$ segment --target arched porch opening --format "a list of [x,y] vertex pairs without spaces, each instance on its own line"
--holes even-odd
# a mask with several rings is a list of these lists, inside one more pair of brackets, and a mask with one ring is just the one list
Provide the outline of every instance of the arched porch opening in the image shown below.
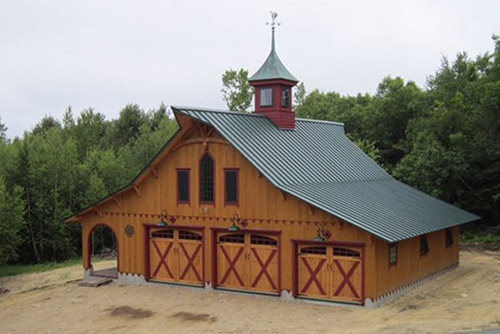
[[100,277],[117,278],[119,270],[119,250],[117,237],[113,229],[108,225],[104,223],[96,224],[89,233],[87,243],[88,241],[88,256],[89,262],[88,267],[92,268],[91,275]]

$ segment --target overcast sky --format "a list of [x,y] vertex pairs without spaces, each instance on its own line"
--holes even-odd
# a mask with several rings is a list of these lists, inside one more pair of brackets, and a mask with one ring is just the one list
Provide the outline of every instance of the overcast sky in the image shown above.
[[60,119],[69,105],[77,115],[83,108],[92,107],[106,115],[107,119],[115,118],[126,104],[135,102],[147,110],[161,104],[224,108],[220,93],[222,73],[227,69],[247,68],[252,75],[266,58],[270,47],[270,28],[264,24],[270,20],[269,10],[278,11],[277,46],[278,54],[292,74],[305,83],[307,90],[337,91],[342,94],[373,93],[381,80],[387,75],[400,76],[424,86],[426,78],[437,70],[443,56],[453,59],[458,52],[465,51],[472,57],[493,50],[492,33],[500,34],[500,1],[429,0],[409,1],[308,1],[300,0],[276,1],[262,0],[240,1],[231,0],[193,1],[57,0],[0,0],[0,119],[8,128],[7,135],[11,138],[31,129],[43,116],[50,115]]

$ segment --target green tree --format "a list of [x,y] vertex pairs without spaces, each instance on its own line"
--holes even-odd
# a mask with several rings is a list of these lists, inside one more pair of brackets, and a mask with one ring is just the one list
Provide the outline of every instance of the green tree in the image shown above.
[[307,92],[305,86],[303,82],[300,82],[296,87],[296,89],[294,95],[294,108],[296,113],[298,113],[301,107],[304,102],[307,95]]
[[25,259],[30,259],[38,261],[61,260],[74,255],[75,249],[71,242],[70,227],[66,224],[61,224],[60,220],[71,213],[74,206],[75,199],[80,200],[76,188],[78,181],[77,167],[78,163],[78,155],[76,145],[72,139],[67,140],[59,127],[53,127],[43,132],[25,137],[26,142],[19,160],[19,171],[23,173],[18,176],[24,181],[24,191],[27,197],[26,204],[26,229],[23,233],[23,240],[30,240],[32,244],[25,244],[24,249],[26,253]]
[[149,120],[144,111],[136,104],[128,104],[120,113],[119,118],[112,122],[107,130],[106,138],[108,147],[112,147],[116,149],[136,140],[140,134],[141,125],[148,124]]
[[32,131],[33,134],[39,134],[47,131],[53,128],[57,128],[60,129],[61,125],[59,121],[53,117],[51,116],[45,116],[34,128]]
[[6,136],[7,127],[1,121],[1,117],[0,119],[0,142],[6,142],[7,139]]
[[412,148],[408,155],[404,157],[394,170],[394,176],[406,183],[410,184],[429,194],[453,203],[457,203],[463,194],[463,190],[458,180],[463,179],[468,170],[468,164],[466,159],[466,155],[463,149],[465,137],[461,134],[450,135],[450,148],[444,147],[434,135],[430,132],[422,131],[417,134]]
[[223,95],[223,99],[226,103],[230,111],[235,111],[246,112],[251,105],[254,92],[253,87],[248,82],[248,71],[244,69],[236,70],[228,69],[222,76],[222,87],[221,91]]
[[19,233],[23,225],[24,205],[22,198],[22,188],[16,186],[9,192],[6,187],[4,180],[0,177],[0,265],[3,265],[10,261],[15,261],[18,257],[17,249],[22,240]]
[[81,159],[91,150],[99,148],[101,146],[101,142],[105,134],[106,128],[105,116],[101,113],[95,112],[91,107],[82,111],[76,121],[76,124],[71,128],[72,136],[75,141],[80,159]]

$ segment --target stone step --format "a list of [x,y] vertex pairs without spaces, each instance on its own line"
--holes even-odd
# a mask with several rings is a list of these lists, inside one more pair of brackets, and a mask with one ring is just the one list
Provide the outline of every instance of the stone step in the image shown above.
[[112,280],[111,278],[103,277],[99,277],[91,276],[83,280],[79,283],[79,286],[92,287],[98,287],[105,284],[112,282]]

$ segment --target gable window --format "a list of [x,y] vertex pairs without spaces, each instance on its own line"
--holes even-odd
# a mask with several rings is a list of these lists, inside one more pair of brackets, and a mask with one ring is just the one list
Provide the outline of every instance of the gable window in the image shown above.
[[177,172],[177,197],[178,203],[189,203],[190,201],[190,187],[189,189],[190,181],[190,170],[188,169],[178,169]]
[[428,244],[427,235],[423,235],[421,236],[420,237],[420,252],[421,256],[424,256],[430,252],[429,246]]
[[445,231],[446,235],[446,242],[445,240],[446,247],[451,247],[454,243],[453,235],[452,230],[451,228],[447,228]]
[[282,98],[281,103],[282,107],[289,107],[290,105],[290,92],[289,88],[283,88],[282,91]]
[[214,203],[214,163],[212,159],[208,153],[205,153],[200,162],[200,202],[205,203]]
[[271,106],[273,105],[273,88],[261,88],[260,91],[260,104],[262,107]]
[[389,245],[389,266],[395,266],[397,263],[397,244],[395,243],[393,243]]
[[226,169],[225,172],[225,204],[230,205],[237,205],[238,203],[238,170],[236,169]]

